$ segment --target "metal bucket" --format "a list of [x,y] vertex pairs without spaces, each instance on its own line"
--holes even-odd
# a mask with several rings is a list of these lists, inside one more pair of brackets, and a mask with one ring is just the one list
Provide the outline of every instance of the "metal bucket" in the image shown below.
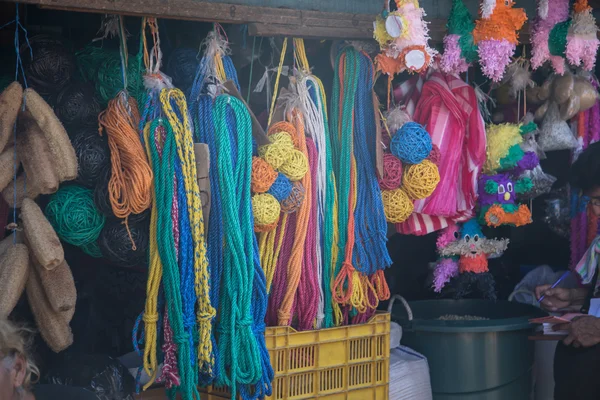
[[[402,344],[409,346],[427,357],[429,363],[433,395],[434,400],[530,400],[532,386],[532,372],[534,357],[534,345],[528,338],[532,331],[528,319],[546,315],[543,311],[533,306],[505,301],[494,302],[483,300],[426,300],[400,304],[392,306],[392,320],[400,324],[403,329]],[[449,315],[467,315],[489,318],[489,320],[439,320],[440,316]]]

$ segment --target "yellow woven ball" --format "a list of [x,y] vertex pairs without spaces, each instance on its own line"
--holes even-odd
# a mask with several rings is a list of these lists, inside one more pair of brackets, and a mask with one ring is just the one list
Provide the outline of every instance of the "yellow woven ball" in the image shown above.
[[291,144],[293,146],[297,148],[298,146],[297,139],[292,137],[290,133],[282,131],[269,135],[269,138],[272,143],[282,142],[287,144]]
[[382,190],[382,199],[386,220],[391,223],[400,223],[405,221],[412,213],[414,209],[413,203],[405,192],[401,189],[396,189],[392,190]]
[[403,177],[403,189],[410,198],[414,200],[423,199],[431,195],[437,186],[440,180],[440,176],[437,166],[429,160],[423,160],[421,163],[409,166],[405,169]]
[[260,226],[271,225],[277,222],[279,218],[281,209],[279,202],[277,201],[275,197],[269,194],[258,194],[252,197],[252,208],[254,216],[255,226]]
[[267,145],[261,146],[258,149],[259,155],[266,161],[275,169],[279,169],[282,165],[289,158],[292,151],[295,150],[294,146],[292,142],[288,142],[284,140],[281,140]]
[[280,166],[279,171],[286,175],[291,181],[296,181],[300,180],[305,176],[309,169],[309,164],[308,159],[305,154],[298,150],[293,150],[287,160]]

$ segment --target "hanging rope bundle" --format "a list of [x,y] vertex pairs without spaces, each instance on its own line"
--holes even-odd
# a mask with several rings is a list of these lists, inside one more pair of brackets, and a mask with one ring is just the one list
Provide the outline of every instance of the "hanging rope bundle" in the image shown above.
[[195,290],[198,304],[197,315],[197,320],[200,336],[198,346],[198,368],[201,373],[211,375],[214,364],[214,357],[211,338],[212,326],[212,321],[216,313],[214,308],[210,305],[209,271],[204,234],[204,225],[198,185],[195,156],[193,146],[193,135],[186,102],[184,94],[179,89],[164,89],[160,95],[163,110],[172,127],[177,145],[177,152],[181,165],[188,208],[190,228],[192,235],[193,256],[195,280]]
[[89,83],[75,82],[65,87],[56,97],[54,110],[57,116],[67,129],[69,136],[73,137],[79,126],[93,126],[97,124],[97,118],[101,110],[98,102],[95,96],[94,88]]
[[359,286],[360,286],[359,275],[352,265],[352,256],[354,245],[354,211],[356,184],[356,171],[354,166],[353,145],[353,131],[354,107],[359,76],[359,54],[353,47],[346,47],[337,57],[333,89],[333,95],[330,133],[332,138],[333,162],[337,186],[338,210],[339,248],[342,254],[337,261],[335,271],[335,280],[332,287],[333,297],[336,302],[342,304],[351,304],[356,307],[362,307],[363,301]]
[[[156,120],[146,129],[147,135],[146,146],[150,149],[153,170],[155,175],[154,196],[151,231],[156,241],[150,244],[151,261],[149,274],[148,287],[150,294],[147,298],[146,311],[149,315],[144,317],[151,336],[157,318],[156,307],[158,295],[154,288],[160,283],[160,268],[162,268],[163,286],[170,325],[172,329],[177,350],[178,371],[181,379],[181,385],[178,390],[184,400],[192,400],[200,397],[196,387],[197,381],[197,370],[194,366],[194,353],[190,335],[185,329],[184,324],[180,274],[178,263],[177,239],[179,238],[178,215],[176,202],[178,197],[174,184],[175,174],[175,161],[177,157],[175,137],[169,124]],[[145,356],[145,366],[153,372],[154,364],[152,354],[155,350],[150,342],[148,352]],[[169,398],[174,399],[176,394],[174,390],[169,390]],[[165,134],[160,149],[159,146],[161,141],[163,128]],[[158,251],[159,259],[155,258]]]
[[99,136],[97,132],[92,129],[87,129],[80,132],[77,136],[72,139],[72,144],[77,157],[78,167],[78,171],[77,180],[84,185],[88,187],[93,187],[101,182],[110,166],[110,153],[106,137]]
[[[38,35],[29,39],[28,44],[23,46],[21,50],[21,55],[24,59],[25,72],[29,86],[36,90],[39,94],[44,96],[55,94],[63,88],[70,81],[75,70],[75,62],[71,53],[63,44],[60,40],[52,38],[46,35]],[[32,53],[31,57],[28,56]]]
[[[371,275],[379,269],[384,269],[390,266],[392,262],[386,247],[387,237],[387,225],[381,200],[381,193],[378,183],[375,168],[375,153],[376,143],[375,110],[373,102],[373,87],[374,67],[369,57],[364,54],[359,54],[360,76],[356,97],[354,116],[354,153],[357,169],[357,193],[355,214],[355,235],[356,239],[353,257],[353,263],[356,269],[365,275]],[[368,285],[367,280],[362,281]],[[363,287],[366,293],[367,289]]]
[[[140,117],[139,116],[135,99],[126,96],[125,92],[120,92],[117,97],[110,101],[106,110],[99,115],[100,131],[102,135],[102,128],[107,135],[111,156],[111,177],[109,183],[109,197],[113,212],[115,216],[126,220],[132,214],[139,214],[148,209],[151,201],[151,188],[153,175],[137,132]],[[133,241],[133,250],[135,250],[135,241]]]
[[[215,109],[215,133],[220,187],[222,199],[224,232],[224,263],[219,326],[219,345],[220,363],[217,383],[230,388],[234,400],[239,385],[255,385],[262,376],[259,349],[256,338],[252,331],[252,301],[254,273],[254,247],[253,221],[251,207],[250,175],[251,171],[251,122],[248,112],[240,101],[228,95],[222,95],[216,98]],[[236,124],[232,125],[227,117],[230,109],[234,114]],[[230,140],[233,133],[235,144]]]

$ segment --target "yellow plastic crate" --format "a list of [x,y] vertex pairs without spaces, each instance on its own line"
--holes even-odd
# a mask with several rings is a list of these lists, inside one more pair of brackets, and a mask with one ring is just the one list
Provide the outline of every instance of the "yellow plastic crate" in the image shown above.
[[[273,383],[273,395],[267,400],[293,400],[314,399],[339,400],[387,400],[389,389],[389,354],[390,314],[381,312],[372,317],[370,321],[364,324],[311,331],[299,332],[290,327],[267,327],[265,334],[266,343],[275,375]],[[230,395],[226,388],[210,387],[202,389],[203,400],[214,400],[229,399]]]

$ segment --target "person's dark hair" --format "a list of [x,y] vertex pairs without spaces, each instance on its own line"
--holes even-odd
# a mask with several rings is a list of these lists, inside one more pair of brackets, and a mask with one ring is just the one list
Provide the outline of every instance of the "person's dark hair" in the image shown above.
[[588,148],[581,153],[576,162],[572,165],[570,175],[570,182],[571,186],[581,189],[585,192],[596,187],[600,187],[600,142],[597,142],[588,146]]

